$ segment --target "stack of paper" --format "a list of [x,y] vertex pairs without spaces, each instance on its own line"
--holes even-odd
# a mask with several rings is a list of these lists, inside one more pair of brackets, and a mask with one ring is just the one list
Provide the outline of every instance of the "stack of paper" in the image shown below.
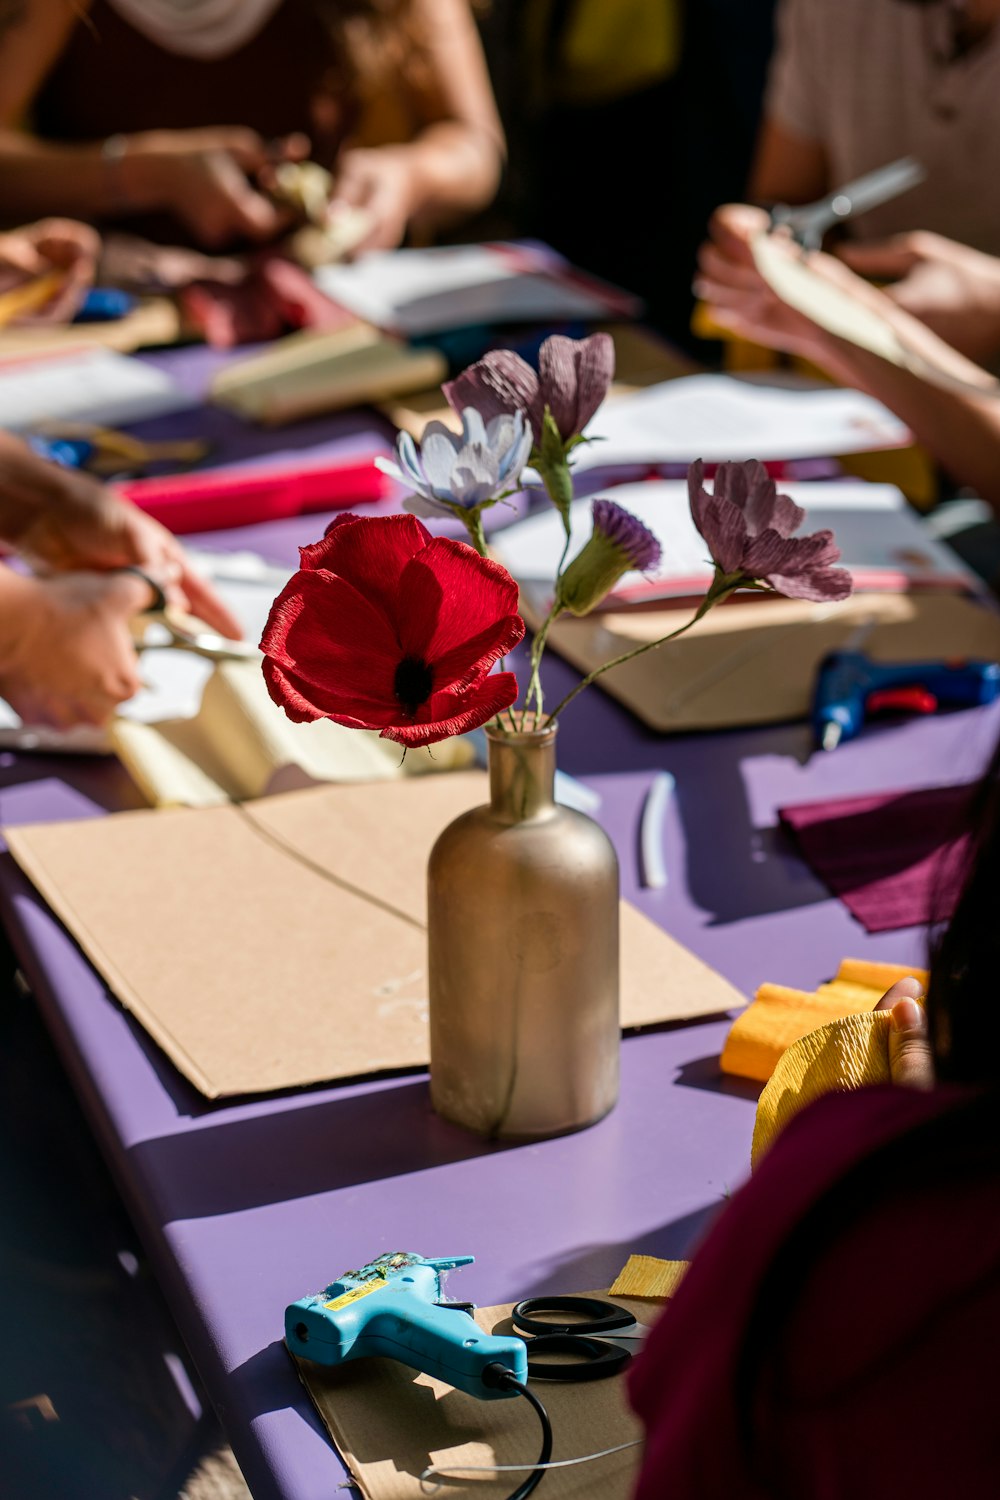
[[549,247],[533,242],[505,242],[411,250],[381,251],[365,255],[352,264],[321,267],[314,273],[318,286],[328,297],[378,326],[413,337],[468,326],[537,321],[592,320],[635,317],[639,309],[638,299],[576,270]]
[[47,421],[83,421],[106,425],[122,425],[192,407],[197,403],[171,376],[141,360],[102,347],[7,362],[0,369],[0,425],[16,432]]

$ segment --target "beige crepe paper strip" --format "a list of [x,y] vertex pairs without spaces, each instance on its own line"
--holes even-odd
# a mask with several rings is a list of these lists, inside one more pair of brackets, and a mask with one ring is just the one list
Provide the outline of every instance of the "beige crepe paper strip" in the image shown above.
[[[828,333],[943,388],[994,394],[1000,389],[998,382],[956,353],[952,369],[922,354],[901,339],[889,322],[874,309],[818,274],[808,260],[792,248],[787,239],[764,232],[752,238],[751,249],[758,272],[782,301]],[[942,349],[942,357],[953,351]]]

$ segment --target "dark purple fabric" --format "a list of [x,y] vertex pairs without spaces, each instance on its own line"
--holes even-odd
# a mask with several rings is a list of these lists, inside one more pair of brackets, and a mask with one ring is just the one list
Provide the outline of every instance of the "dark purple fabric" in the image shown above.
[[782,824],[795,836],[804,859],[870,933],[947,920],[953,911],[961,885],[970,817],[976,782],[961,785],[865,795],[783,807],[778,811]]
[[[1000,1488],[1000,1455],[995,1414],[995,1343],[1000,1311],[1000,1220],[996,1213],[996,1153],[984,1153],[967,1091],[880,1087],[822,1098],[793,1120],[749,1184],[736,1194],[695,1254],[691,1268],[629,1375],[630,1397],[647,1430],[644,1460],[635,1500],[774,1500],[778,1496],[809,1496],[816,1500],[936,1500],[942,1496],[994,1496]],[[850,1181],[854,1169],[879,1148],[892,1149],[880,1191]],[[946,1128],[950,1147],[933,1172],[926,1170],[929,1136]],[[919,1183],[905,1168],[922,1161]]]

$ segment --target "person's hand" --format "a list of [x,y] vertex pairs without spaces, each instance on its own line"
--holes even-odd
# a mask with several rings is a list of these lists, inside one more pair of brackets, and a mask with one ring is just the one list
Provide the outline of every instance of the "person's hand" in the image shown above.
[[410,148],[385,146],[373,148],[356,148],[345,150],[338,158],[328,215],[333,224],[344,209],[360,210],[370,216],[371,226],[351,250],[351,256],[371,250],[396,248],[402,241],[415,207],[414,162]]
[[[207,581],[197,574],[180,543],[172,534],[129,501],[89,476],[72,471],[58,471],[58,494],[51,502],[38,508],[32,519],[16,538],[17,550],[42,569],[60,572],[88,569],[102,571],[134,566],[149,574],[163,589],[170,603],[177,605],[229,639],[240,639],[242,628]],[[0,447],[0,486],[4,477],[4,451]]]
[[[811,320],[782,301],[757,270],[751,248],[753,239],[767,229],[768,217],[763,209],[739,204],[720,207],[711,218],[708,238],[699,251],[694,293],[706,302],[712,318],[723,327],[754,342],[824,364],[828,351],[828,338]],[[810,268],[865,303],[882,295],[834,258],[817,251],[808,256]],[[798,254],[789,244],[789,253]]]
[[290,225],[292,217],[256,187],[259,174],[276,160],[302,160],[309,154],[309,138],[297,134],[269,144],[255,131],[242,127],[216,127],[193,130],[155,132],[131,137],[120,165],[125,195],[138,205],[169,210],[187,226],[201,247],[217,250],[243,238],[261,242],[273,239]]
[[31,316],[36,321],[57,322],[71,320],[93,280],[101,246],[100,237],[90,226],[68,219],[50,218],[0,235],[0,294],[55,271],[62,273],[63,283],[59,291]]
[[150,585],[132,574],[79,573],[45,579],[18,576],[5,570],[0,597],[0,693],[27,724],[64,729],[77,724],[100,726],[109,720],[119,704],[134,696],[141,685],[128,621],[150,604]]
[[836,250],[839,258],[858,274],[879,281],[893,282],[884,288],[887,297],[926,324],[946,342],[973,359],[986,364],[1000,351],[1000,260],[928,231],[915,231],[875,243],[845,243]]
[[920,1089],[928,1089],[934,1086],[934,1060],[929,1038],[926,1014],[922,1003],[923,991],[921,984],[914,978],[905,978],[893,984],[876,1006],[877,1011],[890,1011],[889,1060],[891,1078],[894,1084]]

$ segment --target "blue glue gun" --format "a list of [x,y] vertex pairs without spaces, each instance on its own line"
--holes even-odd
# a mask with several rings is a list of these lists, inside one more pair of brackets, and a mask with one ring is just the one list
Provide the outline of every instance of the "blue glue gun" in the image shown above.
[[972,707],[992,703],[1000,694],[1000,664],[983,661],[876,663],[856,649],[830,652],[820,664],[811,716],[815,743],[826,751],[859,734],[868,716],[881,712],[934,713],[940,708]]
[[291,1353],[327,1366],[337,1365],[352,1359],[373,1356],[394,1359],[476,1397],[488,1399],[517,1395],[517,1391],[495,1383],[497,1365],[523,1383],[527,1378],[527,1348],[519,1337],[485,1335],[467,1310],[469,1304],[442,1302],[441,1273],[473,1262],[474,1256],[431,1258],[405,1253],[386,1254],[358,1270],[347,1272],[318,1295],[303,1298],[291,1304],[285,1312],[285,1341]]

